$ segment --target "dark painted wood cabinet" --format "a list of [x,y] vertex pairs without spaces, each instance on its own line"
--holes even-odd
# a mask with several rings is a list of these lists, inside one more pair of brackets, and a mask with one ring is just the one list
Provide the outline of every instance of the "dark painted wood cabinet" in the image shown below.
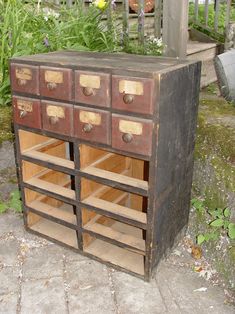
[[166,58],[143,56],[63,51],[11,59],[11,85],[13,97],[14,121],[16,140],[16,158],[24,210],[24,222],[27,230],[75,250],[89,257],[149,281],[152,271],[166,251],[173,246],[176,236],[188,222],[193,163],[193,154],[198,102],[201,63]]

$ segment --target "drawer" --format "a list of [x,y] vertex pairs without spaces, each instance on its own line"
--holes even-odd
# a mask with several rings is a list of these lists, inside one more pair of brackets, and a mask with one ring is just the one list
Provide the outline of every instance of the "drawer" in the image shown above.
[[79,71],[75,71],[75,101],[81,103],[104,107],[110,107],[110,74],[101,73],[95,72]]
[[64,104],[53,102],[47,101],[43,101],[41,102],[42,114],[42,121],[43,129],[49,131],[65,135],[73,135],[72,133],[73,119],[73,106],[68,104]]
[[145,114],[153,114],[154,92],[154,81],[151,79],[141,78],[137,78],[118,76],[114,75],[112,78],[112,106],[113,108],[130,112],[135,112]]
[[11,86],[13,91],[31,94],[39,95],[39,67],[22,64],[18,64],[12,63],[10,73],[11,71]]
[[138,154],[150,156],[152,148],[152,139],[153,125],[152,121],[144,119],[128,118],[124,116],[112,114],[112,147],[125,151],[132,152]]
[[41,66],[40,69],[40,92],[42,96],[44,96],[61,100],[66,100],[71,101],[73,98],[72,92],[73,80],[73,73],[71,69],[58,68],[52,67],[47,67]]
[[26,98],[13,96],[13,103],[14,119],[15,123],[16,123],[30,127],[35,128],[41,129],[41,115],[40,104],[40,100],[30,98]]
[[88,110],[81,107],[74,107],[74,130],[75,136],[81,139],[106,144],[110,144],[110,124],[111,116],[109,112],[98,110]]

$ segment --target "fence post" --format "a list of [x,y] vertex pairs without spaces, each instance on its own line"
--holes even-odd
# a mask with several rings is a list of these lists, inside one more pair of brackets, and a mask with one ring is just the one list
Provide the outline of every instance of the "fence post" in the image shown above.
[[164,0],[163,3],[163,43],[165,47],[164,52],[165,56],[173,57],[186,58],[187,49],[188,31],[188,0]]

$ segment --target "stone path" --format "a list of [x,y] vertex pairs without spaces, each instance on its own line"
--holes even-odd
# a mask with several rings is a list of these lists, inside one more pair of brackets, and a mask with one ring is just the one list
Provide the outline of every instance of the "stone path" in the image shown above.
[[[156,273],[150,283],[145,282],[129,275],[116,271],[71,251],[26,232],[23,227],[22,215],[11,213],[0,214],[0,314],[13,313],[29,314],[35,313],[52,314],[57,313],[61,314],[65,313],[126,314],[147,314],[180,313],[221,314],[234,313],[234,307],[224,304],[225,298],[223,289],[211,285],[188,268],[183,266],[186,259],[191,259],[190,254],[177,252],[177,256],[172,253],[169,258],[160,264]],[[201,288],[207,291],[194,291]]]

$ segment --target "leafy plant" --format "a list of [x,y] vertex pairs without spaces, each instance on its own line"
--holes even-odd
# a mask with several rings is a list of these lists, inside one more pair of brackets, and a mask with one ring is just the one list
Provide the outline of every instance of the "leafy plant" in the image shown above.
[[0,214],[6,212],[8,208],[10,208],[14,209],[15,212],[20,213],[22,212],[22,204],[19,190],[14,190],[16,191],[11,192],[9,201],[7,202],[0,201]]
[[214,210],[208,209],[206,208],[203,201],[198,199],[192,199],[191,203],[198,213],[203,214],[208,214],[210,218],[209,219],[207,223],[207,224],[209,228],[209,232],[203,233],[197,235],[197,244],[200,245],[204,242],[206,242],[212,240],[217,240],[220,236],[223,231],[231,240],[235,239],[235,225],[230,219],[231,214],[231,210],[228,208],[223,209],[219,208],[213,209]]
[[150,37],[145,38],[145,42],[144,45],[139,45],[136,41],[130,40],[127,43],[124,47],[124,51],[128,53],[136,54],[149,55],[153,55],[158,56],[162,55],[163,50],[163,46],[162,39],[157,38],[153,36],[148,36]]
[[8,208],[7,204],[3,203],[5,202],[0,201],[0,214],[6,212],[7,208]]
[[17,190],[13,191],[10,195],[10,199],[8,204],[9,208],[15,209],[14,210],[14,211],[19,213],[22,212],[22,205],[21,198],[19,190]]

